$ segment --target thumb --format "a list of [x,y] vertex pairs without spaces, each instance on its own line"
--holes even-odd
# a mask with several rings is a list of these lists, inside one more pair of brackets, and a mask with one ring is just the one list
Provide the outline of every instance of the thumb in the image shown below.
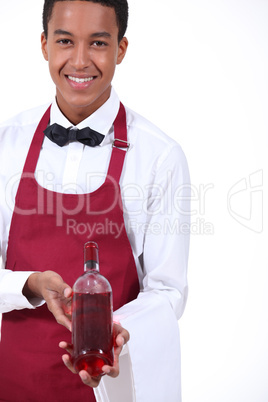
[[71,298],[72,294],[72,288],[68,285],[65,283],[66,286],[65,287],[63,291],[63,296],[66,298]]

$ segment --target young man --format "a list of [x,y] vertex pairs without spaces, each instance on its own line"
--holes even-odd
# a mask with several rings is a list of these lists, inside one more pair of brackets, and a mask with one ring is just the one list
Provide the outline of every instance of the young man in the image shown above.
[[[109,377],[117,377],[119,372],[118,358],[124,344],[131,338],[128,344],[135,397],[136,401],[180,401],[180,356],[177,320],[183,312],[187,295],[187,283],[186,276],[189,240],[188,199],[189,180],[186,160],[179,145],[146,120],[122,105],[111,85],[116,65],[121,63],[127,51],[128,41],[124,36],[127,25],[128,8],[126,0],[79,1],[46,0],[43,13],[44,31],[41,38],[43,56],[48,62],[50,73],[56,87],[56,98],[49,108],[40,107],[24,113],[0,126],[0,173],[1,253],[6,269],[0,273],[0,306],[3,317],[0,350],[0,400],[41,402],[49,400],[56,401],[95,400],[92,389],[99,386],[95,390],[98,400],[102,400],[100,389]],[[101,272],[109,279],[113,289],[115,317],[115,363],[113,367],[103,366],[104,378],[91,378],[85,370],[77,374],[72,367],[70,337],[66,328],[71,329],[69,316],[72,285],[83,269],[83,246],[90,239],[99,244]],[[114,382],[112,393],[119,402],[124,383]],[[61,362],[58,344],[69,353],[62,356],[68,371]]]

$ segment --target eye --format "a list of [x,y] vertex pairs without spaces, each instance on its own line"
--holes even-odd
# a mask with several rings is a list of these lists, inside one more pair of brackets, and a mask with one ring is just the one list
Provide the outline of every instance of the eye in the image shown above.
[[99,41],[94,41],[93,44],[94,46],[99,47],[103,47],[107,46],[107,43],[102,41],[101,41],[97,40]]
[[56,42],[63,45],[68,45],[72,43],[70,39],[61,39]]

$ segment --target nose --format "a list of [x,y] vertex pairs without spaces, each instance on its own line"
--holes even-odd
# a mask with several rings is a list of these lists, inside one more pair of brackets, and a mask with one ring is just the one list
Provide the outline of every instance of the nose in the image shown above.
[[82,43],[78,43],[74,46],[72,56],[70,62],[73,67],[77,70],[81,70],[87,67],[90,63],[90,54],[88,44],[81,42]]

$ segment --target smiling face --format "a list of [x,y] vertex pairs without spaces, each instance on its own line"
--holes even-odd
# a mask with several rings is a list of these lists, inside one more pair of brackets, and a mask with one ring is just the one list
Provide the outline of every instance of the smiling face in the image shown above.
[[111,90],[111,84],[117,64],[121,64],[126,52],[128,43],[125,37],[118,44],[118,29],[115,12],[113,8],[88,1],[61,1],[55,3],[51,18],[48,23],[48,32],[47,39],[43,33],[41,39],[43,55],[48,62],[51,76],[56,86],[56,97],[58,105],[62,112],[73,124],[77,124],[93,113],[109,98]]

